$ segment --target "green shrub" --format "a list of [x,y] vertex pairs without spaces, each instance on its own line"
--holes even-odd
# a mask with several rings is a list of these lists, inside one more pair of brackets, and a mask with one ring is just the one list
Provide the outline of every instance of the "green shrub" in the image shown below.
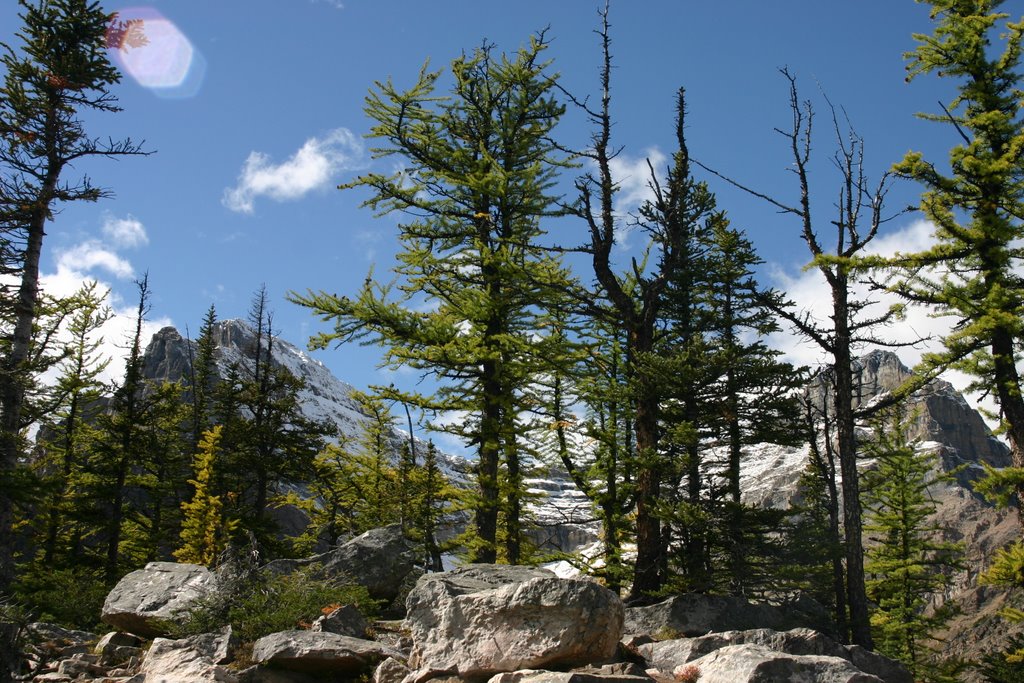
[[330,605],[353,604],[364,616],[371,617],[376,613],[377,605],[363,586],[315,577],[315,568],[311,567],[288,574],[271,576],[261,573],[227,573],[216,593],[200,601],[187,611],[184,623],[174,628],[174,635],[178,637],[215,631],[230,623],[235,635],[245,642],[251,642],[271,633],[306,627],[322,613],[323,608]]
[[98,570],[83,568],[45,569],[34,567],[22,571],[14,588],[17,601],[33,616],[34,620],[55,623],[68,628],[92,631],[98,627],[103,603],[109,591],[109,587]]

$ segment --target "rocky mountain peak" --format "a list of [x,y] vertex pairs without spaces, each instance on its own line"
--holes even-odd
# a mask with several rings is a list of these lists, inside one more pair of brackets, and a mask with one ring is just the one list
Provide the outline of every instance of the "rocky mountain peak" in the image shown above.
[[[936,442],[944,446],[943,463],[945,469],[950,470],[964,463],[984,463],[997,467],[1004,467],[1010,464],[1009,451],[1005,444],[995,438],[981,416],[948,381],[934,380],[911,396],[905,407],[905,419],[909,421],[908,437],[919,442]],[[854,407],[859,408],[894,390],[913,376],[913,371],[905,366],[894,352],[882,350],[874,350],[854,360]],[[812,381],[808,390],[813,404],[821,406],[828,395],[830,377],[826,371]],[[869,427],[866,421],[862,426]]]

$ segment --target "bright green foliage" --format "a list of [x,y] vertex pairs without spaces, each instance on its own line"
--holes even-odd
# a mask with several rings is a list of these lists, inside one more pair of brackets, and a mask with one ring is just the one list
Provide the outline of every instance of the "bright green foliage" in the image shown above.
[[937,242],[929,251],[897,257],[899,282],[893,288],[912,302],[926,304],[938,313],[954,318],[953,331],[944,338],[945,351],[925,357],[926,365],[956,368],[977,379],[972,388],[993,393],[999,403],[1016,468],[1024,468],[1024,398],[1016,364],[1024,337],[1024,281],[1017,270],[1024,254],[1020,241],[1024,227],[1024,185],[1021,181],[1024,140],[1024,111],[1019,106],[1022,95],[1019,67],[1024,16],[1015,24],[1007,13],[999,12],[1003,0],[928,0],[935,26],[933,35],[914,35],[919,46],[908,54],[908,80],[920,74],[934,74],[956,81],[957,94],[939,114],[922,117],[952,126],[963,142],[950,150],[948,174],[918,152],[911,152],[895,167],[897,172],[925,185],[920,208],[935,226]]
[[222,430],[222,426],[218,425],[203,433],[193,464],[195,478],[188,481],[195,488],[191,501],[182,503],[183,519],[180,537],[182,544],[173,554],[178,561],[212,566],[224,550],[228,538],[238,526],[238,521],[225,519],[222,497],[213,494],[214,472]]
[[87,455],[84,449],[90,428],[88,419],[105,391],[99,376],[110,362],[99,353],[101,341],[97,331],[112,315],[104,303],[105,296],[97,293],[95,283],[88,283],[68,302],[75,311],[67,322],[66,333],[70,338],[65,347],[65,355],[58,366],[60,374],[54,388],[54,403],[44,428],[51,436],[46,439],[42,457],[34,463],[47,493],[48,506],[34,515],[42,550],[41,559],[44,566],[51,567],[75,559],[69,556],[69,541],[77,534],[83,533],[79,529],[81,497],[79,485]]
[[916,678],[933,680],[937,674],[927,644],[950,616],[948,609],[925,615],[924,610],[931,596],[942,593],[951,583],[951,570],[959,567],[963,550],[961,545],[938,540],[943,529],[927,521],[938,507],[927,491],[936,480],[933,470],[936,455],[917,450],[914,443],[907,444],[905,425],[895,412],[892,417],[876,422],[874,440],[865,450],[878,460],[878,468],[865,476],[864,503],[867,513],[865,527],[869,539],[865,565],[868,595],[877,606],[870,617],[876,644],[880,651],[905,663]]
[[[621,339],[624,333],[603,316],[572,318],[563,310],[555,308],[542,329],[544,357],[550,365],[534,384],[535,416],[529,435],[539,462],[564,470],[590,501],[602,524],[603,546],[600,556],[595,558],[570,558],[585,571],[601,577],[607,587],[616,591],[629,583],[629,568],[622,555],[622,547],[630,528],[627,511],[632,494],[629,479],[634,459]],[[586,412],[581,420],[574,413],[573,407],[583,407]]]
[[368,419],[357,437],[352,441],[343,438],[336,444],[328,444],[313,460],[313,477],[309,483],[311,496],[303,496],[293,491],[277,499],[274,504],[291,504],[306,512],[311,521],[305,532],[293,541],[297,553],[310,553],[320,541],[333,546],[344,534],[359,534],[370,529],[399,522],[403,498],[408,492],[399,491],[399,470],[393,465],[394,453],[389,439],[394,420],[381,396],[355,391],[353,396]]
[[[1024,587],[1024,541],[1020,540],[996,552],[988,568],[981,578],[982,583],[1019,588]],[[1011,647],[1002,654],[1002,661],[999,660],[999,654],[987,659],[987,666],[1000,670],[1024,672],[1024,638],[1019,637],[1011,641]],[[1024,610],[1008,607],[1000,613],[1004,618],[1013,622],[1024,622]],[[1017,678],[1001,679],[1011,681],[1024,680],[1024,673],[1019,673]],[[1002,680],[993,677],[992,680]]]
[[406,446],[401,456],[396,456],[390,437],[393,419],[382,396],[353,392],[368,418],[361,433],[352,441],[344,440],[327,445],[313,461],[313,475],[308,483],[309,495],[301,495],[293,491],[274,500],[276,505],[292,505],[304,511],[310,518],[310,523],[304,532],[292,541],[294,553],[307,556],[321,543],[334,546],[343,535],[357,535],[370,529],[401,522],[408,537],[423,544],[424,564],[440,569],[440,551],[436,539],[436,529],[449,510],[454,493],[437,464],[435,447],[429,443],[422,465],[413,461]]
[[409,218],[399,226],[401,245],[395,285],[381,285],[370,278],[354,298],[312,293],[292,298],[335,325],[334,331],[311,340],[315,347],[353,339],[384,346],[386,365],[416,369],[437,380],[436,392],[401,394],[401,401],[429,412],[464,411],[467,419],[433,424],[477,448],[479,495],[476,502],[477,561],[493,561],[498,557],[499,513],[503,515],[505,558],[514,563],[521,555],[522,476],[519,458],[521,391],[528,384],[535,364],[532,335],[538,315],[551,293],[566,277],[559,262],[539,246],[542,219],[554,213],[555,199],[550,193],[559,163],[550,135],[564,108],[554,100],[555,80],[540,57],[547,44],[541,35],[511,56],[497,55],[489,43],[452,62],[450,95],[436,94],[442,72],[423,69],[412,88],[400,91],[392,82],[378,82],[367,99],[367,113],[376,123],[370,135],[381,142],[374,156],[402,164],[394,175],[367,174],[346,187],[367,187],[372,193],[366,204],[383,213],[401,213]]
[[1024,541],[1019,540],[1005,548],[1000,549],[992,559],[990,566],[983,576],[984,581],[991,584],[1009,586],[1024,587]]

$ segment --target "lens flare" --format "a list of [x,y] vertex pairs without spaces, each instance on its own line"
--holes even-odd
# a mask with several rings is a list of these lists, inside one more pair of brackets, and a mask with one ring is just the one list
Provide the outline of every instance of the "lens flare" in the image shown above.
[[155,9],[147,7],[121,9],[112,20],[107,32],[107,44],[120,68],[138,83],[161,97],[172,98],[184,98],[193,96],[198,93],[205,75],[206,62],[201,54],[177,26]]

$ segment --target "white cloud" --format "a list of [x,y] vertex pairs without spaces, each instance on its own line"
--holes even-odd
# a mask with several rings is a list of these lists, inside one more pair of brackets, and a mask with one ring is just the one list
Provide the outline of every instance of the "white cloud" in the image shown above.
[[[117,250],[145,245],[148,241],[143,224],[132,216],[121,218],[106,216],[100,228],[105,240],[88,239],[68,248],[56,251],[55,271],[41,273],[40,282],[43,291],[54,297],[68,297],[75,293],[87,282],[97,282],[97,293],[106,295],[106,303],[114,314],[95,335],[101,342],[101,353],[112,360],[100,379],[109,382],[117,382],[123,378],[125,357],[134,331],[137,308],[137,291],[126,281],[136,276],[130,260],[120,254]],[[170,319],[163,317],[145,322],[143,328],[143,344],[147,344],[152,335],[161,328],[171,324]],[[124,282],[126,295],[122,298],[109,280]]]
[[651,187],[651,168],[653,168],[660,182],[664,174],[667,157],[656,146],[646,150],[645,156],[634,158],[621,154],[612,159],[609,164],[612,177],[619,189],[616,199],[616,210],[620,213],[625,214],[635,210],[647,200],[652,200],[654,196]]
[[78,280],[82,280],[86,274],[94,270],[103,270],[119,279],[132,277],[134,272],[130,263],[115,252],[109,249],[99,242],[94,240],[90,240],[59,252],[57,258],[57,274],[64,273]]
[[[907,306],[903,318],[875,332],[877,338],[896,343],[918,342],[911,346],[889,347],[909,368],[918,364],[925,352],[942,348],[942,338],[951,331],[953,318],[944,316],[936,316],[931,308],[920,306]],[[798,305],[799,310],[827,326],[832,309],[831,292],[821,273],[814,268],[792,274],[777,267],[770,275],[772,284]],[[873,240],[866,252],[881,255],[889,255],[921,251],[934,244],[934,226],[926,221],[920,220]],[[786,360],[797,365],[816,366],[826,361],[825,353],[817,346],[800,336],[787,323],[782,323],[783,330],[768,339],[769,345],[784,352]],[[892,305],[903,303],[898,296],[884,292],[871,291],[867,284],[857,284],[852,291],[852,298],[873,301],[872,305],[863,312],[863,316],[878,316]],[[969,383],[969,378],[957,372],[947,371],[942,377],[962,391]],[[885,348],[865,345],[855,350],[856,356],[875,348]],[[980,404],[979,397],[968,395],[968,399],[976,406]],[[992,409],[991,401],[984,404],[984,408]]]
[[104,220],[102,231],[105,237],[117,247],[131,248],[147,245],[149,240],[143,225],[139,220],[130,215],[124,218],[118,218],[108,215]]
[[267,154],[252,151],[244,163],[236,186],[225,190],[222,202],[230,210],[243,213],[253,213],[256,197],[265,196],[276,201],[285,201],[298,199],[315,190],[325,188],[332,184],[332,176],[342,169],[358,167],[362,163],[363,149],[361,143],[350,131],[342,127],[331,131],[322,138],[311,137],[289,159],[275,165]]

